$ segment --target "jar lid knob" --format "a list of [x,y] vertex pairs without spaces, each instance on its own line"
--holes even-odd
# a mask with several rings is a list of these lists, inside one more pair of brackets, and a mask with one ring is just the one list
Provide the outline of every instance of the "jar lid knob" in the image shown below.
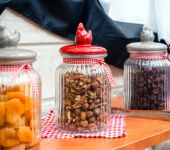
[[148,26],[144,25],[142,31],[140,33],[140,38],[141,42],[153,42],[155,37],[154,36],[153,32]]
[[18,43],[20,39],[20,33],[17,31],[16,31],[13,33],[11,33],[7,27],[5,25],[5,21],[1,20],[0,23],[0,48],[11,47],[16,46]]
[[91,30],[86,31],[82,23],[79,23],[78,27],[77,28],[76,35],[75,39],[76,45],[91,45],[92,39],[92,34]]

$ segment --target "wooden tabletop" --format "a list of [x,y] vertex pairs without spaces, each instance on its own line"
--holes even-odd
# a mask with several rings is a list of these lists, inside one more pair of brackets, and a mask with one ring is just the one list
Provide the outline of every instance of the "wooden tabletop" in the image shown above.
[[125,137],[113,139],[97,138],[83,138],[63,139],[42,139],[40,146],[38,150],[88,150],[143,150],[144,148],[152,146],[168,139],[170,139],[170,121],[166,121],[160,120],[151,119],[139,118],[128,117],[126,118],[127,130],[127,134]]

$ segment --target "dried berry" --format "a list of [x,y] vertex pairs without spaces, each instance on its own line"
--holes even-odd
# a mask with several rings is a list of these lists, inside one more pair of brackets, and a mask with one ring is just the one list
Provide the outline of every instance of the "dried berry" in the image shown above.
[[131,100],[131,104],[130,108],[132,109],[141,110],[164,110],[165,106],[165,102],[164,100],[166,95],[164,93],[164,76],[165,75],[164,70],[163,70],[159,68],[145,68],[143,67],[136,71],[137,72],[132,73],[132,83],[131,87],[134,89],[132,89]]
[[88,103],[84,103],[82,106],[82,108],[85,112],[89,107],[89,104]]
[[87,111],[86,114],[87,112],[87,117],[91,117],[95,114],[91,111]]
[[77,116],[80,114],[81,110],[79,109],[73,109],[73,111],[76,117]]
[[95,115],[99,115],[100,113],[100,109],[98,108],[97,107],[94,111]]
[[94,123],[96,121],[95,117],[91,117],[88,119],[89,123]]

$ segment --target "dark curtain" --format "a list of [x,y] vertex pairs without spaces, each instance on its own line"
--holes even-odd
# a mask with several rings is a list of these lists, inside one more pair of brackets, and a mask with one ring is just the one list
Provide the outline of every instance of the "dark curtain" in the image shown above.
[[125,23],[115,21],[108,17],[105,13],[99,1],[97,0],[0,0],[0,12],[2,12],[7,6],[33,21],[48,30],[56,34],[69,39],[74,40],[76,29],[79,22],[83,22],[87,30],[91,28],[93,35],[93,44],[98,45],[105,47],[108,51],[108,55],[105,60],[109,64],[122,68],[125,60],[128,56],[127,50],[126,49],[126,45],[131,42],[139,41],[139,34],[143,25],[139,24]]

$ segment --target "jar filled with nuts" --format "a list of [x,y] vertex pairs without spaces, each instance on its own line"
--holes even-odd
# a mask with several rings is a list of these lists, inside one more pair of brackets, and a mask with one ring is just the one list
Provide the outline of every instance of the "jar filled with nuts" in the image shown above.
[[74,133],[85,133],[96,132],[101,131],[106,129],[110,120],[111,108],[111,86],[114,82],[112,78],[112,74],[107,65],[104,61],[104,56],[105,58],[107,52],[105,48],[97,46],[92,46],[91,43],[92,39],[92,35],[91,30],[87,32],[84,28],[82,23],[80,23],[77,29],[76,36],[76,45],[63,46],[60,50],[60,52],[63,57],[63,63],[57,68],[56,73],[56,123],[57,127],[60,131],[64,131]]
[[170,114],[169,112],[170,110],[170,63],[168,59],[167,52],[167,46],[163,44],[153,42],[154,38],[153,33],[148,27],[144,26],[141,35],[141,42],[136,43],[132,43],[126,46],[131,57],[127,59],[124,65],[124,77],[125,99],[125,107],[128,112],[132,115],[145,116],[157,118],[169,118]]
[[[17,49],[14,44],[16,44],[19,39],[19,33],[15,31],[15,37],[11,39],[6,35],[3,41],[1,37],[0,42],[0,102],[0,149],[5,150],[22,150],[34,148],[39,144],[40,140],[40,107],[41,109],[40,102],[40,78],[37,72],[33,69],[32,64],[36,59],[36,53],[32,51],[26,50]],[[8,42],[4,46],[4,40],[7,40]]]

